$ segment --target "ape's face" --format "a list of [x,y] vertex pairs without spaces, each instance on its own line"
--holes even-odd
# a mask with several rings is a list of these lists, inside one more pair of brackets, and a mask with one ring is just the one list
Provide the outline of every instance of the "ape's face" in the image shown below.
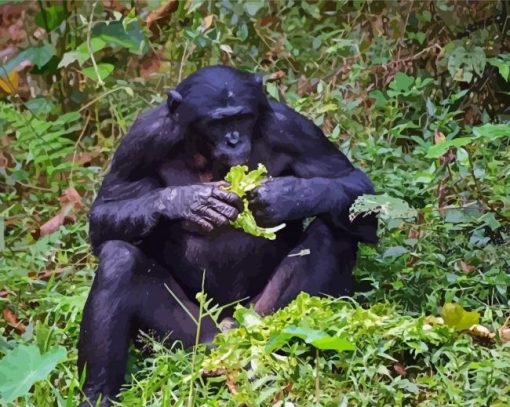
[[251,114],[241,114],[243,115],[227,116],[219,118],[209,119],[195,125],[195,129],[199,134],[197,141],[199,150],[203,152],[205,156],[215,162],[227,167],[244,164],[248,161],[251,151],[251,142],[255,125],[255,117]]

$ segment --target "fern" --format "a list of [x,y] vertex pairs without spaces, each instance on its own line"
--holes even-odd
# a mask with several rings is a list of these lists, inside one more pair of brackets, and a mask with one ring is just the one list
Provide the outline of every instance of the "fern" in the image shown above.
[[16,138],[11,144],[12,149],[16,152],[15,156],[24,170],[34,173],[36,177],[42,174],[46,174],[49,180],[54,179],[60,173],[71,170],[73,163],[65,160],[74,152],[74,143],[68,136],[81,128],[79,121],[81,117],[78,112],[73,112],[62,115],[53,121],[43,120],[34,116],[28,111],[21,111],[11,104],[0,103],[0,121],[4,121],[7,128],[15,132]]

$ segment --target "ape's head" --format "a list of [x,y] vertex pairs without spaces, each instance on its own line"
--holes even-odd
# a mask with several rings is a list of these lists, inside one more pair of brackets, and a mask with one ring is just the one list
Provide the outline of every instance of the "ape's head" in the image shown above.
[[175,90],[171,90],[168,95],[168,108],[175,115],[180,125],[185,127],[185,138],[193,142],[199,153],[212,162],[228,167],[246,163],[250,157],[252,140],[256,136],[257,128],[257,122],[263,112],[269,108],[268,102],[263,90],[261,77],[240,71],[233,68],[222,66],[212,66],[200,70],[190,76],[180,83]]

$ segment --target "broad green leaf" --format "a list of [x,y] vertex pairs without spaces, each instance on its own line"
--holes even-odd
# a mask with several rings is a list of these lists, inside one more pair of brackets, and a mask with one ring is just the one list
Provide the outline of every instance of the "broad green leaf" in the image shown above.
[[416,210],[408,205],[409,204],[401,199],[392,197],[386,194],[378,195],[364,194],[366,195],[359,196],[350,208],[349,218],[352,222],[357,216],[364,216],[371,213],[377,213],[381,218],[386,220],[395,219],[403,219],[416,217]]
[[506,55],[505,54],[505,59],[497,58],[489,58],[487,61],[490,65],[495,66],[498,70],[501,76],[508,82],[510,79],[510,56]]
[[325,105],[320,107],[317,111],[319,114],[324,113],[329,111],[333,111],[338,110],[338,106],[335,104],[327,104]]
[[[245,196],[246,192],[253,190],[258,186],[265,177],[267,170],[265,166],[259,163],[258,169],[248,172],[248,166],[236,166],[232,167],[225,177],[225,180],[231,184],[226,189],[237,194],[242,198]],[[276,238],[276,232],[284,228],[286,224],[282,224],[272,228],[263,228],[257,225],[254,217],[248,206],[250,201],[243,199],[244,207],[243,211],[238,216],[235,221],[230,224],[236,228],[242,229],[247,233],[256,236],[260,236],[272,240]]]
[[35,16],[35,22],[39,27],[52,31],[56,28],[66,19],[67,15],[65,8],[62,4],[52,4],[54,5],[44,7],[44,9]]
[[66,67],[77,60],[81,67],[85,62],[89,60],[91,56],[91,52],[94,53],[106,47],[106,43],[100,38],[92,38],[90,41],[90,52],[87,43],[88,42],[84,42],[77,47],[75,51],[66,52],[63,56],[58,66],[59,68]]
[[414,83],[415,79],[412,77],[402,72],[398,72],[395,76],[394,78],[389,85],[389,88],[400,92],[404,92],[410,90]]
[[27,395],[30,389],[35,382],[45,379],[58,363],[66,359],[66,349],[60,346],[53,348],[41,355],[39,349],[36,345],[18,345],[15,349],[8,353],[4,358],[0,360],[0,394],[5,402],[11,402],[21,396]]
[[[99,75],[101,80],[103,80],[107,77],[113,72],[114,68],[114,66],[110,64],[102,63],[97,65],[97,71]],[[92,67],[87,67],[89,68],[83,68],[82,71],[83,74],[93,80],[100,80],[97,76],[96,70]]]
[[389,248],[384,252],[383,257],[383,258],[392,257],[398,257],[409,252],[410,251],[406,248],[402,246],[394,246]]
[[28,60],[39,68],[41,68],[48,63],[53,56],[57,54],[54,46],[48,43],[44,43],[41,47],[29,47],[25,49],[18,54],[4,65],[2,67],[0,71],[0,75],[5,75],[4,71],[5,72],[10,72],[15,69],[18,65],[24,61]]
[[297,326],[289,326],[271,337],[266,345],[266,351],[271,352],[280,348],[287,343],[293,338],[299,338],[318,349],[323,350],[350,351],[356,350],[356,346],[352,343],[340,337],[333,337],[329,335],[324,331],[305,328]]
[[107,23],[100,23],[95,26],[92,32],[92,38],[98,38],[109,44],[126,48],[131,52],[138,55],[142,55],[146,53],[148,49],[148,41],[138,21],[132,18],[125,28],[122,21],[115,21]]
[[473,132],[476,137],[486,137],[489,139],[494,139],[502,137],[510,137],[510,124],[486,124],[481,126],[473,128]]
[[485,51],[480,47],[474,47],[473,49],[467,50],[463,47],[457,47],[450,55],[448,61],[448,69],[452,77],[456,80],[466,82],[470,82],[473,76],[473,72],[480,76],[483,74],[486,63]]
[[479,323],[480,315],[478,312],[470,312],[465,310],[461,305],[453,303],[445,303],[442,309],[442,316],[444,320],[446,325],[458,331],[468,330],[472,325]]
[[236,309],[234,316],[241,326],[243,326],[249,329],[258,326],[262,324],[261,316],[255,312],[252,308],[240,307]]
[[438,158],[445,154],[451,147],[460,147],[470,143],[475,140],[470,137],[462,137],[459,138],[438,143],[431,146],[429,148],[426,155],[427,158]]

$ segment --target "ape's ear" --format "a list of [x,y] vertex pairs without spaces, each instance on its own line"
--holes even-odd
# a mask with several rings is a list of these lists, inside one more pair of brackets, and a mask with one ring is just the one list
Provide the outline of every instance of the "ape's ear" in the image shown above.
[[170,90],[168,93],[167,105],[169,109],[169,111],[173,113],[177,107],[178,107],[182,100],[182,95],[178,92],[175,90]]

